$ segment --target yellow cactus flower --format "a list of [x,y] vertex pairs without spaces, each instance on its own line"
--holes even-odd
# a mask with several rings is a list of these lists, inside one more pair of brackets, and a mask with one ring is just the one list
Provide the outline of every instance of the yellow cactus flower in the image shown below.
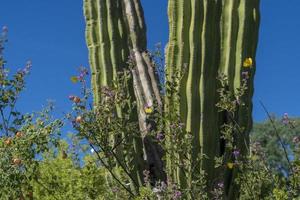
[[234,163],[229,162],[228,164],[227,162],[227,166],[230,170],[231,169],[234,167]]
[[154,110],[150,107],[146,106],[144,109],[145,113],[147,114],[151,114],[153,111]]
[[245,59],[243,63],[243,66],[246,67],[252,67],[253,63],[253,62],[252,58],[249,57]]

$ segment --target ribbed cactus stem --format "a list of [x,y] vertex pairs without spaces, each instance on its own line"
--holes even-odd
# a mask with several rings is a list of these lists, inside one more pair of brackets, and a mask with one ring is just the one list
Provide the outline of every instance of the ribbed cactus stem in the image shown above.
[[[92,85],[94,97],[94,104],[96,105],[101,102],[102,98],[101,89],[102,86],[112,86],[113,83],[117,76],[117,72],[121,71],[129,65],[127,64],[129,57],[134,64],[132,69],[133,85],[132,91],[129,91],[136,100],[137,104],[137,113],[135,119],[138,119],[141,132],[141,139],[135,137],[133,140],[135,151],[134,163],[127,163],[134,166],[132,171],[136,180],[141,183],[143,179],[142,174],[143,170],[149,169],[154,177],[158,179],[163,179],[163,165],[157,147],[148,135],[148,125],[146,121],[147,116],[144,110],[145,105],[150,106],[158,105],[158,110],[161,110],[161,102],[159,90],[156,78],[150,58],[146,50],[146,28],[144,20],[143,11],[139,0],[84,0],[84,13],[86,20],[86,39],[89,51],[89,58],[92,74]],[[118,114],[121,118],[123,113],[119,110]]]
[[[242,84],[243,61],[250,56],[254,61],[258,36],[259,12],[259,0],[239,0],[235,1],[229,0],[169,0],[168,8],[169,26],[170,31],[166,54],[166,81],[173,83],[179,80],[175,73],[179,71],[185,72],[185,65],[187,69],[175,93],[167,91],[165,102],[166,102],[165,108],[167,112],[171,112],[175,111],[180,113],[181,121],[185,123],[187,132],[193,133],[193,147],[192,158],[196,166],[196,161],[199,155],[206,155],[198,167],[206,172],[209,187],[212,187],[218,175],[214,167],[214,157],[224,154],[220,140],[220,127],[229,120],[218,112],[216,105],[219,99],[217,90],[219,86],[217,78],[219,73],[223,73],[228,76],[229,84],[229,90],[234,93]],[[248,142],[248,136],[252,123],[251,115],[252,111],[253,79],[255,68],[255,62],[249,70],[250,78],[247,82],[247,91],[243,98],[245,106],[239,108],[236,118],[241,127],[244,127],[243,136],[238,136],[236,145],[242,152],[246,153],[246,145]],[[177,173],[177,180],[182,188],[187,187],[185,180],[182,173]],[[231,186],[228,186],[226,191],[229,196]],[[172,160],[167,160],[168,165],[172,164]],[[233,184],[229,180],[227,184]]]

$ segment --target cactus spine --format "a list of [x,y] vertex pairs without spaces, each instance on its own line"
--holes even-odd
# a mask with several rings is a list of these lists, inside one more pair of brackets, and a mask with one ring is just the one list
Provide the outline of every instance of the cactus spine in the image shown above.
[[[166,53],[166,81],[173,83],[179,80],[175,73],[179,71],[184,71],[185,65],[187,69],[182,78],[177,84],[177,88],[178,94],[167,91],[165,109],[170,112],[174,111],[180,114],[181,119],[186,125],[186,131],[193,133],[193,144],[192,160],[196,160],[199,155],[206,155],[198,167],[206,172],[209,186],[212,186],[215,179],[218,174],[214,167],[214,157],[225,153],[220,140],[220,127],[228,120],[225,113],[219,113],[216,107],[219,97],[217,92],[218,86],[217,75],[221,72],[228,76],[229,91],[235,92],[242,84],[243,61],[248,57],[255,58],[258,35],[259,15],[259,0],[182,0],[170,0],[168,5],[169,27],[169,41]],[[237,111],[236,121],[243,127],[243,135],[238,135],[236,146],[245,154],[246,152],[245,137],[248,144],[248,136],[252,123],[251,113],[252,113],[253,78],[255,70],[254,63],[252,67],[249,71],[250,77],[247,84],[248,89],[242,100],[247,104]],[[231,186],[231,181],[232,175],[228,175],[229,177],[225,183],[227,196],[233,195],[234,191]],[[185,181],[186,177],[181,177],[184,173],[178,173],[176,177],[182,188],[187,188]],[[169,165],[173,162],[169,161]]]

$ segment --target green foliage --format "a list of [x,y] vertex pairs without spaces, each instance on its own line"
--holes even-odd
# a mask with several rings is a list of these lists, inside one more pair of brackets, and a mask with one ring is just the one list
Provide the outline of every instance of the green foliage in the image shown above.
[[84,164],[82,167],[78,167],[74,161],[74,155],[67,153],[68,146],[65,144],[66,148],[57,154],[53,152],[48,152],[43,155],[43,161],[39,163],[39,167],[36,171],[36,179],[32,181],[33,194],[35,199],[56,200],[56,199],[85,200],[91,200],[114,199],[115,195],[111,191],[106,182],[104,169],[97,164],[96,159],[94,155],[86,155],[84,158]]
[[[251,141],[256,144],[257,148],[261,148],[262,153],[263,153],[268,165],[272,170],[273,172],[283,174],[281,175],[286,175],[290,173],[289,165],[287,160],[285,154],[284,150],[277,136],[272,123],[269,119],[265,121],[260,123],[255,123],[251,135]],[[272,119],[282,142],[288,153],[291,160],[295,157],[296,143],[292,140],[296,140],[300,131],[300,120],[296,118],[294,119],[284,118],[280,119],[273,117]],[[288,117],[287,115],[282,117]]]
[[[25,78],[31,66],[30,62],[21,70],[10,76],[2,56],[4,37],[0,42],[1,55],[0,60],[0,134],[0,199],[43,199],[47,200],[68,199],[72,200],[133,199],[138,200],[221,199],[239,199],[243,200],[266,199],[300,199],[300,136],[298,136],[299,120],[291,120],[286,114],[281,121],[273,118],[261,124],[255,125],[250,144],[248,134],[252,125],[251,112],[251,99],[253,91],[254,59],[257,39],[258,21],[258,1],[227,1],[223,4],[213,1],[186,2],[180,5],[175,1],[169,2],[170,38],[167,50],[167,70],[165,88],[165,106],[163,110],[152,69],[152,65],[158,71],[163,59],[159,50],[152,55],[146,51],[145,27],[139,1],[126,1],[124,5],[117,1],[97,1],[85,0],[85,15],[87,23],[87,40],[92,68],[92,83],[95,105],[90,105],[91,92],[87,87],[85,79],[89,72],[84,68],[80,68],[80,75],[71,77],[72,83],[81,83],[82,88],[81,95],[68,97],[73,103],[72,112],[66,116],[72,123],[75,133],[71,134],[71,143],[60,139],[60,132],[63,122],[49,117],[53,108],[51,104],[43,112],[23,115],[15,109],[19,94],[25,87]],[[207,48],[214,49],[214,54],[210,55]],[[130,71],[122,69],[129,64]],[[203,16],[198,13],[201,6]],[[235,21],[229,27],[229,21]],[[202,26],[194,26],[196,22]]]
[[1,177],[0,184],[3,189],[1,193],[1,198],[15,198],[22,195],[23,192],[31,192],[33,188],[28,184],[36,175],[36,171],[38,167],[38,160],[39,154],[48,150],[52,146],[56,145],[58,133],[58,131],[62,124],[59,120],[50,121],[45,115],[45,110],[41,116],[34,118],[31,116],[24,116],[25,122],[19,131],[12,137],[5,137],[1,138],[0,147],[0,162],[1,168],[0,175]]
[[38,165],[38,158],[41,153],[46,151],[57,144],[57,140],[59,136],[59,130],[62,125],[61,120],[55,120],[50,117],[50,112],[52,109],[52,105],[50,105],[41,112],[37,113],[24,115],[16,110],[16,105],[20,92],[25,88],[25,77],[29,72],[31,65],[30,61],[27,63],[24,69],[20,70],[13,75],[10,75],[6,67],[2,52],[4,43],[6,39],[2,37],[0,43],[1,51],[0,58],[1,62],[0,69],[0,120],[1,124],[0,129],[0,186],[1,188],[0,199],[13,199],[24,198],[24,196],[32,197],[32,187],[29,183],[34,179]]

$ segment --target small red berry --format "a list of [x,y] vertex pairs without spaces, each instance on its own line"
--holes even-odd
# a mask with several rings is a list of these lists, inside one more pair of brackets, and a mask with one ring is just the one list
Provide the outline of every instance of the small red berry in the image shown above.
[[12,141],[12,139],[11,138],[7,138],[4,143],[8,146],[11,145]]

